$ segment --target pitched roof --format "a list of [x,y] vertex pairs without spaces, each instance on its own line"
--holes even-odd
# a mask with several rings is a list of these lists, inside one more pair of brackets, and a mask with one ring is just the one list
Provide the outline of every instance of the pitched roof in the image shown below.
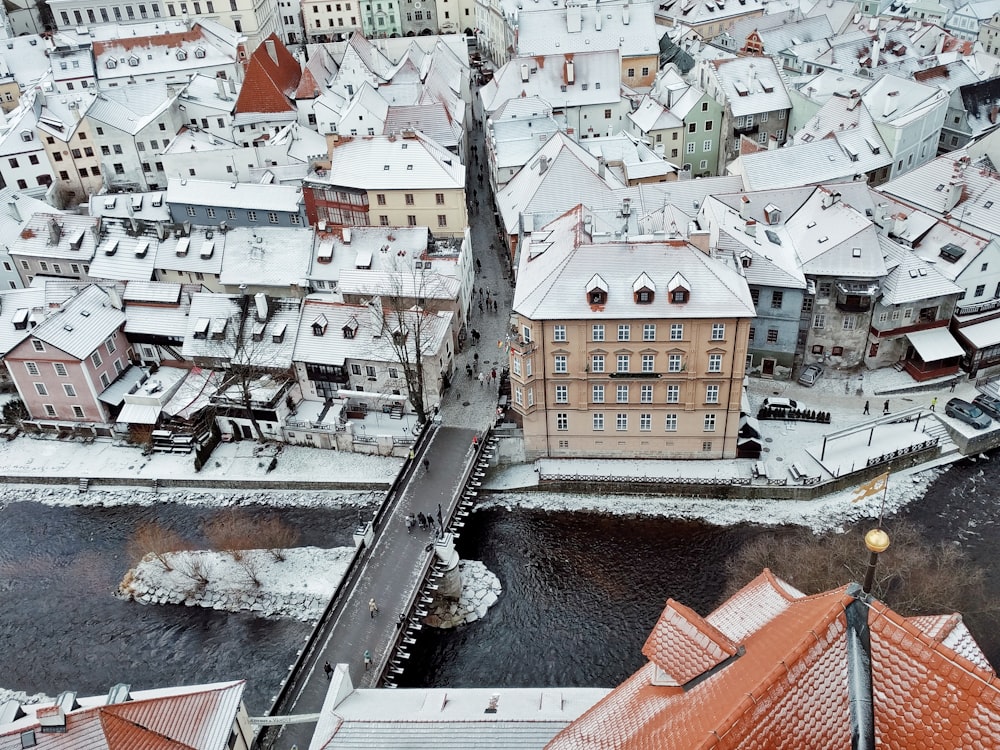
[[61,350],[79,359],[87,357],[122,325],[126,319],[119,302],[116,306],[106,291],[96,284],[92,284],[67,301],[57,312],[50,315],[31,332],[32,337]]
[[[257,48],[251,56],[235,110],[237,114],[260,113],[282,113],[296,110],[292,100],[296,93],[301,75],[301,70],[299,64],[280,40],[276,34],[272,33]],[[271,50],[275,53],[272,59]]]
[[[848,747],[856,721],[851,702],[865,697],[851,694],[858,682],[854,675],[870,676],[875,738],[885,747],[918,747],[930,750],[972,746],[993,739],[1000,716],[1000,688],[994,670],[983,666],[981,654],[952,619],[902,617],[880,602],[862,593],[856,584],[811,596],[804,595],[766,571],[704,619],[670,601],[664,616],[676,625],[661,631],[656,653],[668,653],[685,668],[684,674],[706,667],[682,686],[665,683],[655,660],[649,662],[549,743],[547,750],[583,748],[670,750],[674,748]],[[848,654],[855,614],[871,630],[867,669]],[[710,649],[691,649],[692,640],[717,644],[714,658],[700,656]],[[735,644],[738,651],[722,663],[715,660],[729,652],[720,646]],[[947,643],[969,652],[971,659]]]

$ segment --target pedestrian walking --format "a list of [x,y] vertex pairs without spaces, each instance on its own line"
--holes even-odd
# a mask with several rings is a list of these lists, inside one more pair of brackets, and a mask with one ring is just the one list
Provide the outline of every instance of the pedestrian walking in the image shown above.
[[478,305],[480,313],[482,314],[484,311],[484,306],[482,301],[480,301]]
[[481,370],[478,375],[478,380],[481,386],[485,386],[485,376],[484,374]]
[[491,372],[491,378],[494,383],[496,382],[497,378],[497,372],[495,368],[493,368]]
[[471,444],[472,446],[473,451],[474,450],[478,448],[478,435],[473,435]]
[[333,669],[329,661],[326,661],[323,667],[326,677],[328,681],[332,679]]
[[467,376],[470,378],[474,377],[473,376],[473,371],[471,365],[467,363],[466,368]]
[[425,473],[429,473],[429,468],[430,464],[428,459],[424,459],[423,461],[423,465],[425,470]]
[[412,533],[413,524],[413,520],[410,514],[406,515],[404,520],[408,533]]
[[493,305],[493,309],[495,313],[498,312],[498,304],[496,300],[494,298]]
[[433,532],[436,532],[434,519],[429,513],[426,517],[429,529]]
[[937,397],[933,397],[930,404],[930,408],[931,412],[936,411]]
[[954,392],[957,385],[957,379],[954,379],[951,383],[950,385],[949,392],[952,393]]
[[473,341],[474,345],[478,345],[480,338],[480,334],[477,329],[473,329],[472,332]]
[[365,670],[368,671],[372,663],[372,656],[370,651],[366,649],[363,655]]
[[371,598],[368,605],[369,610],[371,619],[375,619],[374,618],[378,612],[378,607],[374,599],[375,598]]
[[425,529],[427,524],[426,517],[422,512],[418,512],[417,516],[417,520],[418,524],[421,529]]
[[478,362],[479,358],[478,352],[474,352],[473,357],[476,366],[478,366]]
[[476,268],[477,272],[481,271],[481,261],[477,258],[475,261]]
[[869,415],[870,413],[870,402],[866,400],[865,405],[864,403],[863,415]]
[[414,451],[412,448],[409,451],[408,456],[408,460],[412,462],[415,456]]
[[884,415],[889,413],[889,400],[884,401],[883,409],[883,413]]
[[406,617],[405,613],[402,612],[398,614],[396,625],[396,630],[400,629],[405,621]]

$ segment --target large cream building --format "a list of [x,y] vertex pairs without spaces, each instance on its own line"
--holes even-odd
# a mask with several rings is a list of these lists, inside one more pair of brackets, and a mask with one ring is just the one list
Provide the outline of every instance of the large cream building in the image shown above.
[[688,239],[652,235],[618,238],[594,214],[579,206],[529,236],[521,249],[513,310],[515,336],[509,357],[513,407],[522,419],[526,458],[552,457],[729,458],[736,456],[741,397],[750,323],[755,314],[750,292],[737,260],[708,250],[708,233],[695,233]]

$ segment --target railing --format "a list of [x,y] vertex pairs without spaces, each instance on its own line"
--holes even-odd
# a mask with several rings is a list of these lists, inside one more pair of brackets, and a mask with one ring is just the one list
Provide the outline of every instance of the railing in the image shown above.
[[925,441],[869,458],[866,463],[866,467],[870,467],[889,462],[895,459],[899,458],[936,447],[939,443],[939,437],[934,437]]
[[[738,486],[751,484],[751,477],[661,477],[610,475],[549,474],[539,474],[539,481],[558,481],[596,483],[659,484],[700,485],[725,485]],[[784,484],[785,482],[769,481],[768,484]]]
[[1000,308],[1000,298],[998,298],[974,304],[966,305],[958,305],[955,310],[954,314],[958,316],[974,314],[990,311]]

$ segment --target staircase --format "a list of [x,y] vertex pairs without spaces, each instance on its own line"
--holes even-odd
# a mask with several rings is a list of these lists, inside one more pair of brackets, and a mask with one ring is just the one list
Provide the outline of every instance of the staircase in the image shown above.
[[403,419],[403,408],[402,404],[393,404],[389,415],[391,419],[395,419],[399,420]]
[[87,478],[80,478],[78,485],[78,491],[82,493],[82,492],[86,492],[89,490],[89,486],[90,480]]
[[938,438],[939,444],[941,451],[940,455],[943,456],[958,452],[959,448],[951,438],[947,429],[939,419],[933,418],[928,418],[922,421],[921,430],[930,438]]

